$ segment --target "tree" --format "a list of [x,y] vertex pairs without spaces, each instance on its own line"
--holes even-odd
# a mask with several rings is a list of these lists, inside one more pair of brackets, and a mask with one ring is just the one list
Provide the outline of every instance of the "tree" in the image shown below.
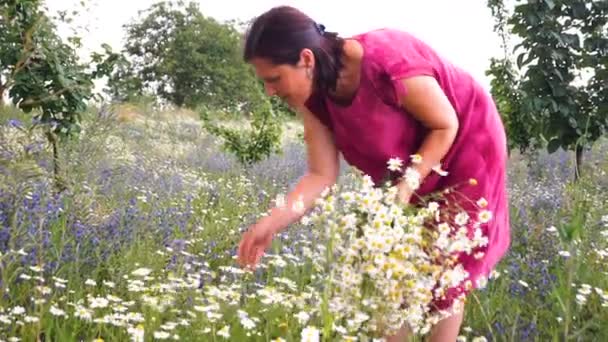
[[501,60],[494,59],[488,74],[493,75],[492,89],[507,124],[512,145],[522,148],[543,144],[550,154],[560,148],[576,152],[576,167],[575,178],[579,178],[584,148],[592,144],[605,133],[608,126],[608,36],[608,2],[601,0],[534,0],[518,1],[512,13],[506,12],[503,0],[489,0],[488,5],[497,22],[496,30],[513,34],[521,41],[514,47],[515,65],[510,54]]
[[[109,74],[117,57],[108,46],[104,45],[104,53],[94,53],[92,57],[93,68],[79,62],[75,49],[64,41],[57,35],[55,25],[44,11],[40,0],[8,0],[0,3],[0,72],[2,76],[0,82],[0,97],[7,91],[14,104],[26,113],[35,112],[35,122],[45,128],[45,133],[53,148],[55,176],[59,183],[58,147],[57,143],[58,139],[76,135],[80,130],[80,116],[87,108],[87,100],[94,98],[93,79]],[[73,41],[79,41],[76,36]]]
[[519,82],[509,49],[510,44],[509,33],[507,30],[507,24],[508,14],[502,1],[489,1],[494,4],[489,5],[496,22],[494,29],[498,34],[501,40],[501,46],[503,50],[503,58],[491,58],[490,63],[490,67],[486,74],[492,77],[491,84],[491,92],[508,133],[508,150],[519,149],[521,153],[535,146],[529,126],[521,115],[517,115],[522,111],[522,95],[519,91]]
[[[199,110],[207,130],[223,139],[225,148],[236,155],[239,161],[244,164],[253,163],[278,150],[280,143],[281,128],[278,113],[283,108],[277,103],[271,103],[264,95],[262,86],[255,76],[252,69],[242,59],[241,43],[242,33],[237,29],[238,23],[220,23],[203,15],[195,3],[186,4],[167,2],[160,2],[151,6],[140,21],[127,25],[125,52],[126,59],[110,79],[110,91],[115,98],[124,99],[131,94],[143,94],[149,92],[179,107],[183,106]],[[214,122],[212,112],[219,111],[243,114],[243,119],[250,119],[250,129],[230,129]]]
[[123,74],[112,77],[111,86],[114,94],[122,93],[126,90],[143,92],[147,90],[176,105],[195,108],[203,103],[208,107],[235,111],[245,106],[254,108],[263,101],[257,88],[257,82],[250,68],[242,61],[240,47],[241,35],[233,25],[220,23],[203,15],[195,3],[185,5],[168,2],[161,2],[153,5],[145,11],[142,20],[126,25],[125,54],[130,64],[131,75],[122,68]]

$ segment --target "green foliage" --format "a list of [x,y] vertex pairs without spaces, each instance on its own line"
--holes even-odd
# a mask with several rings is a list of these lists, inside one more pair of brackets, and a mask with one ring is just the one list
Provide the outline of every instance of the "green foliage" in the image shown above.
[[191,108],[201,105],[233,112],[244,108],[246,112],[259,105],[262,100],[255,77],[249,67],[242,61],[240,47],[240,34],[232,24],[227,23],[223,24],[203,15],[195,3],[185,4],[169,2],[159,2],[147,9],[142,19],[126,26],[125,62],[119,70],[110,80],[110,92],[115,95],[151,92],[176,105]]
[[[234,153],[241,162],[246,164],[258,161],[278,149],[281,129],[277,121],[277,113],[289,112],[277,102],[270,103],[264,96],[261,85],[248,65],[242,60],[240,39],[241,35],[235,23],[220,23],[203,15],[195,3],[158,2],[147,9],[142,19],[126,26],[127,40],[125,47],[125,58],[121,59],[117,70],[110,78],[109,91],[115,99],[125,100],[151,93],[175,105],[199,110],[208,130],[223,139],[225,148]],[[251,121],[251,130],[244,132],[239,129],[230,129],[214,123],[211,113],[245,113]]]
[[37,0],[14,0],[1,3],[0,11],[3,20],[0,24],[0,71],[2,75],[0,86],[0,94],[7,90],[14,104],[24,111],[29,113],[38,108],[40,124],[51,124],[51,133],[66,136],[79,132],[80,113],[86,110],[86,101],[93,98],[93,80],[110,72],[117,57],[107,45],[102,46],[105,50],[103,54],[95,53],[92,57],[95,67],[89,70],[89,66],[80,63],[74,48],[62,40],[57,34],[54,24],[41,8],[42,2]]
[[544,144],[550,153],[560,148],[567,150],[576,150],[579,158],[583,147],[590,145],[606,132],[608,125],[608,72],[608,3],[604,1],[582,0],[551,0],[537,1],[529,0],[515,6],[513,13],[507,13],[502,0],[489,0],[488,5],[497,22],[496,31],[504,38],[509,34],[516,35],[520,42],[514,47],[515,59],[506,49],[503,60],[494,60],[488,73],[494,76],[492,90],[502,114],[506,119],[511,144],[524,150],[532,145]]
[[[10,169],[0,169],[0,220],[5,228],[0,242],[1,290],[10,295],[0,296],[3,319],[0,340],[16,337],[24,341],[92,341],[99,337],[105,341],[127,341],[142,326],[149,341],[157,333],[168,333],[180,341],[271,341],[280,337],[288,341],[300,341],[304,327],[322,328],[327,321],[321,318],[318,290],[329,277],[320,271],[317,259],[311,260],[311,250],[325,245],[325,241],[311,238],[311,226],[297,223],[276,238],[256,273],[242,272],[233,256],[246,226],[265,213],[278,194],[284,194],[301,175],[277,166],[298,164],[303,151],[276,159],[277,164],[246,170],[226,160],[199,125],[167,116],[151,115],[144,120],[119,124],[105,117],[83,116],[87,139],[67,142],[64,146],[74,188],[57,198],[35,175],[32,168],[48,160],[47,152],[25,154],[27,147],[44,140],[32,139],[10,125],[0,125],[0,160],[5,150],[21,151]],[[511,173],[512,246],[485,289],[473,291],[466,305],[465,319],[459,333],[469,341],[483,335],[489,341],[608,341],[608,240],[608,203],[605,195],[608,188],[608,140],[594,145],[583,181],[564,187],[563,168],[556,154],[536,164],[515,157],[509,161]],[[2,118],[27,118],[9,107]],[[243,311],[257,324],[250,330],[244,326]],[[133,275],[133,271],[143,268],[152,270],[148,278]],[[93,307],[93,299],[108,299],[107,307]],[[217,333],[227,326],[231,337],[225,338]],[[26,317],[38,317],[39,322],[28,323]],[[27,310],[22,314],[15,313],[18,306]],[[57,315],[57,309],[65,311],[66,316]],[[93,322],[81,314],[91,313]],[[4,214],[11,213],[6,226]],[[584,285],[592,290],[583,295]],[[306,313],[311,317],[305,321],[301,317]],[[570,257],[561,256],[559,252],[568,252]],[[109,322],[104,317],[117,318]]]
[[491,6],[492,14],[496,21],[494,28],[501,38],[501,46],[504,52],[504,57],[500,59],[496,58],[491,58],[490,63],[490,67],[485,74],[492,76],[491,85],[491,93],[494,98],[499,112],[502,118],[509,137],[508,142],[509,151],[514,149],[518,149],[522,152],[534,146],[530,127],[520,115],[522,104],[522,97],[520,92],[518,91],[519,87],[516,71],[510,59],[510,55],[508,50],[509,42],[509,35],[506,22],[508,13],[504,7],[502,1],[494,1],[490,0]]
[[224,142],[223,145],[224,149],[234,154],[242,165],[248,165],[259,161],[273,153],[279,152],[282,129],[280,116],[274,110],[269,102],[266,102],[255,111],[251,120],[251,128],[247,130],[240,128],[234,128],[224,127],[212,121],[210,111],[205,109],[201,109],[201,116],[205,124],[205,128],[211,133],[222,138]]
[[[93,67],[80,63],[74,47],[61,39],[52,20],[45,13],[40,0],[12,0],[0,3],[0,93],[0,100],[6,91],[16,106],[27,113],[34,113],[36,123],[43,125],[46,137],[53,150],[54,172],[57,188],[61,191],[65,185],[60,171],[58,138],[73,136],[80,132],[81,115],[87,108],[87,101],[93,97],[94,79],[110,73],[117,58],[108,45],[103,45],[105,52],[92,54]],[[79,45],[81,40],[77,36],[70,39],[73,44]]]
[[116,62],[115,69],[109,76],[107,85],[105,92],[116,102],[133,102],[142,97],[146,96],[143,90],[143,81],[139,78],[135,76],[131,64],[123,54],[120,54]]

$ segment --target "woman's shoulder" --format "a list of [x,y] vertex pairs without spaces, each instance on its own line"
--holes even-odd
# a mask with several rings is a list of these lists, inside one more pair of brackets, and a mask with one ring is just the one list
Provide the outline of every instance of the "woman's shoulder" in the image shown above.
[[433,48],[421,39],[409,32],[403,30],[392,28],[380,28],[355,35],[352,38],[358,41],[363,48],[364,60],[366,64],[371,67],[381,67],[389,71],[394,68],[400,69],[409,67],[407,66],[416,67],[423,64],[428,66],[434,64],[440,60],[439,56]]
[[376,47],[381,48],[388,48],[393,47],[393,48],[402,44],[420,44],[425,45],[425,43],[419,38],[413,34],[407,31],[389,27],[384,27],[360,33],[352,36],[351,38],[356,40],[367,47],[374,48]]

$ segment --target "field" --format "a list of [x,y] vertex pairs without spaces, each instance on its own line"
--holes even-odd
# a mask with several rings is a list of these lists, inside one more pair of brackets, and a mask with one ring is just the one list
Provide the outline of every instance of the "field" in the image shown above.
[[[63,144],[59,162],[68,190],[57,193],[54,182],[52,153],[39,129],[29,133],[31,117],[5,107],[0,116],[0,340],[111,341],[176,339],[186,341],[287,341],[314,340],[320,331],[341,331],[339,326],[329,327],[320,307],[324,278],[315,258],[316,242],[307,226],[294,224],[280,236],[256,273],[246,273],[235,263],[235,252],[242,232],[268,209],[275,197],[291,188],[306,170],[304,147],[297,133],[297,123],[284,140],[283,153],[246,168],[220,149],[218,142],[204,131],[195,116],[178,113],[159,113],[148,109],[137,115],[119,117],[114,110],[92,110],[86,115],[81,139]],[[513,151],[508,169],[513,243],[508,254],[485,289],[475,292],[468,300],[461,338],[472,341],[608,341],[608,141],[602,140],[584,155],[583,177],[573,183],[573,156],[570,152],[523,154]],[[350,172],[345,164],[342,173]]]

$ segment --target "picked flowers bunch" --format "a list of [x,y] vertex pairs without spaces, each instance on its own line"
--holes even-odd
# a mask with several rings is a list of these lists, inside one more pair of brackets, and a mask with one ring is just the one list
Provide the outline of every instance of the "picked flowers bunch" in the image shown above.
[[[332,320],[333,329],[343,335],[356,336],[360,338],[377,338],[394,333],[406,323],[414,334],[424,334],[445,315],[454,312],[449,310],[433,310],[433,301],[444,299],[450,288],[461,286],[472,287],[468,274],[459,261],[458,255],[465,253],[479,258],[483,256],[483,248],[488,242],[487,237],[483,236],[481,226],[492,218],[485,199],[475,199],[479,212],[474,213],[441,206],[441,199],[421,201],[422,205],[412,206],[404,204],[399,200],[397,187],[391,183],[376,187],[370,177],[361,173],[355,173],[351,181],[326,190],[316,204],[314,210],[304,217],[305,223],[322,229],[317,230],[328,243],[325,252],[327,277],[326,286],[327,310]],[[409,186],[416,188],[420,185],[419,174],[411,167],[402,170],[402,160],[390,159],[387,167],[392,171],[403,171],[402,176]],[[450,310],[459,310],[460,297],[454,303]],[[437,166],[434,171],[443,175],[448,174]],[[412,156],[412,161],[419,162],[419,157]]]

